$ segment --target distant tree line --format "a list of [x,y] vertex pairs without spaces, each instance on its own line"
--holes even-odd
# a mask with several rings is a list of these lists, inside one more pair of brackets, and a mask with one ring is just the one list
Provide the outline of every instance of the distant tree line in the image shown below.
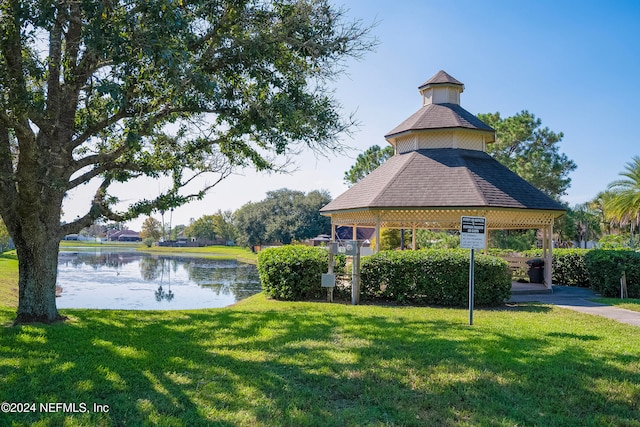
[[288,244],[294,241],[299,241],[314,237],[320,234],[329,234],[331,225],[330,219],[320,215],[319,209],[331,201],[329,193],[322,190],[315,190],[307,193],[286,188],[268,192],[264,200],[247,203],[234,212],[218,210],[215,214],[207,214],[191,221],[189,225],[164,226],[164,231],[171,229],[169,235],[163,235],[163,228],[161,222],[149,216],[142,225],[141,238],[158,240],[162,238],[175,240],[179,237],[193,238],[206,241],[222,240],[226,242],[233,241],[238,245],[252,246],[276,242]]
[[285,189],[268,192],[265,199],[257,203],[249,202],[236,211],[234,215],[235,222],[238,232],[238,243],[249,246],[272,242],[280,242],[286,244],[296,241],[314,237],[320,234],[330,234],[331,226],[330,218],[321,215],[318,210],[331,201],[330,195],[325,191],[312,191],[306,194],[300,191]]

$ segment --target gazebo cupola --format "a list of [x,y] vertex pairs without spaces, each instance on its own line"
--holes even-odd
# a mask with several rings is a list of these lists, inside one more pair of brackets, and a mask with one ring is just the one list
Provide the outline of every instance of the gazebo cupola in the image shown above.
[[391,131],[385,137],[395,148],[397,154],[423,149],[436,148],[458,148],[482,151],[486,151],[486,144],[495,142],[495,133],[493,129],[460,106],[460,95],[464,89],[464,85],[459,81],[444,71],[440,71],[420,86],[419,90],[422,97],[423,107]]
[[460,104],[460,95],[464,90],[464,85],[444,71],[441,70],[434,76],[423,84],[418,88],[423,98],[423,105],[434,104]]

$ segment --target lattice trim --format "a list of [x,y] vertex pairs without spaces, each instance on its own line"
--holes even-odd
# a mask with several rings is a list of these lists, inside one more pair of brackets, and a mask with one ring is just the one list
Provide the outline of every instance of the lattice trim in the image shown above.
[[428,210],[414,209],[412,210],[366,210],[328,214],[331,218],[333,224],[340,225],[351,225],[355,224],[361,226],[374,227],[378,224],[386,228],[414,228],[445,229],[459,229],[461,216],[481,216],[487,218],[487,228],[492,229],[518,229],[539,228],[553,224],[554,219],[563,214],[557,211],[481,209],[450,209],[446,210],[438,209]]

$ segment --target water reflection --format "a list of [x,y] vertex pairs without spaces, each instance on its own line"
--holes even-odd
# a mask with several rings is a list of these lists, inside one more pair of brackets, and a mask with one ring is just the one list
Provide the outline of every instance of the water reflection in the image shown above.
[[227,306],[260,291],[259,279],[255,266],[230,260],[212,260],[201,258],[155,256],[134,251],[105,251],[97,249],[90,251],[61,251],[59,261],[58,284],[62,289],[61,297],[57,299],[58,307],[63,308],[142,309],[185,309]]

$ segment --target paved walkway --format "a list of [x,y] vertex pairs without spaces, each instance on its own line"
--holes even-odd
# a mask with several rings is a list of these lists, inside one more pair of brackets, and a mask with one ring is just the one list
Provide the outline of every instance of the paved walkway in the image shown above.
[[553,293],[541,294],[530,294],[512,295],[510,302],[540,302],[546,304],[550,304],[584,313],[597,315],[631,325],[640,327],[640,312],[633,311],[617,307],[600,304],[589,300],[600,296],[593,291],[586,288],[559,286],[553,285]]

